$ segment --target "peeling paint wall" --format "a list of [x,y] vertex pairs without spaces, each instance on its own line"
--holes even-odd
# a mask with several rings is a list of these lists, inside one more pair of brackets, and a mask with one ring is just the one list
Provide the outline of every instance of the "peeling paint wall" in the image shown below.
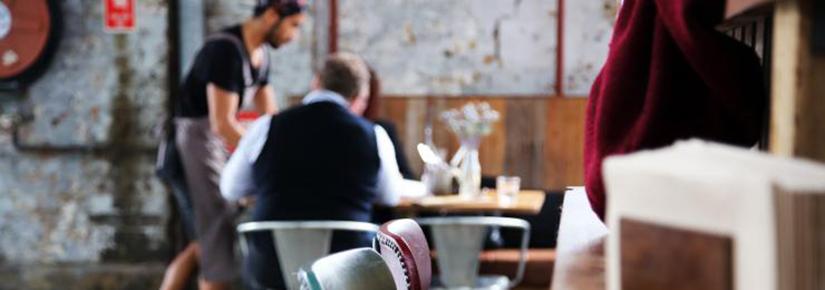
[[556,45],[557,5],[556,0],[466,0],[444,1],[420,0],[341,0],[339,46],[340,50],[357,52],[365,57],[381,75],[385,92],[392,95],[554,95]]
[[567,96],[588,96],[593,82],[601,69],[606,60],[609,48],[609,43],[612,36],[612,30],[619,4],[616,0],[589,0],[585,1],[574,0],[565,2],[565,50],[564,91]]
[[20,135],[24,143],[33,145],[68,146],[103,146],[111,141],[110,131],[115,121],[109,111],[115,108],[120,93],[128,104],[125,109],[136,113],[135,119],[143,121],[135,124],[137,142],[144,145],[154,144],[155,140],[151,132],[159,113],[158,108],[163,108],[166,101],[167,44],[166,35],[166,0],[140,1],[136,13],[141,16],[137,31],[128,35],[111,35],[102,31],[102,11],[99,1],[81,0],[63,1],[64,21],[63,25],[64,33],[54,62],[46,75],[33,85],[26,94],[35,117],[32,123],[23,127]]
[[[107,268],[114,275],[120,271],[114,265],[139,262],[153,265],[131,267],[130,271],[143,271],[154,274],[142,283],[154,284],[166,252],[165,220],[168,210],[166,189],[154,177],[154,149],[158,141],[153,131],[167,113],[169,49],[167,35],[168,0],[137,0],[138,29],[133,33],[121,36],[105,33],[102,26],[102,6],[99,0],[62,0],[63,34],[54,61],[45,75],[13,102],[4,102],[2,111],[9,112],[13,107],[29,117],[18,127],[19,148],[12,144],[12,130],[0,131],[0,259],[0,276],[6,277],[0,289],[21,289],[8,285],[28,285],[27,289],[50,289],[38,286],[35,276],[14,274],[53,265],[75,265],[49,274],[57,277],[64,271],[80,277],[94,264],[99,275],[105,275]],[[74,289],[71,280],[55,280],[52,285],[65,285],[57,288]]]
[[[460,96],[468,95],[543,96],[555,94],[556,70],[558,0],[458,0],[450,1],[418,0],[339,0],[338,50],[355,52],[365,57],[381,76],[385,93],[389,95],[410,96],[427,95]],[[606,57],[617,5],[615,0],[568,1],[566,3],[564,93],[570,96],[586,96]],[[271,79],[284,105],[286,97],[304,95],[309,85],[314,67],[324,58],[329,40],[329,1],[312,1],[313,9],[299,41],[273,52],[273,72]],[[253,0],[206,0],[208,31],[213,32],[225,26],[235,24],[249,16],[254,5]]]

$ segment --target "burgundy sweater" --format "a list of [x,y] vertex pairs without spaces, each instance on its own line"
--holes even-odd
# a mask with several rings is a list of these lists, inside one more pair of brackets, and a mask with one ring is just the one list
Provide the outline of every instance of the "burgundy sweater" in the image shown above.
[[593,210],[604,219],[606,207],[605,188],[602,179],[602,163],[605,157],[667,146],[680,139],[698,138],[742,146],[754,146],[761,135],[765,107],[767,103],[766,88],[759,60],[754,50],[714,29],[723,19],[725,0],[625,0],[616,24],[607,61],[592,88],[586,114],[585,151],[585,183]]

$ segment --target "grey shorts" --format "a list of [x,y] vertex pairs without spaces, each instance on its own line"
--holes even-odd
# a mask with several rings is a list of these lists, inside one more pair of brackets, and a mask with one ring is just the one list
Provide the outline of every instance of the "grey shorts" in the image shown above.
[[210,130],[208,118],[175,118],[176,133],[175,140],[180,153],[194,213],[194,225],[196,238],[200,246],[200,259],[199,263],[202,279],[212,282],[232,282],[237,275],[237,266],[235,258],[234,246],[236,235],[234,226],[236,209],[222,198],[219,187],[220,175],[228,157],[224,142]]

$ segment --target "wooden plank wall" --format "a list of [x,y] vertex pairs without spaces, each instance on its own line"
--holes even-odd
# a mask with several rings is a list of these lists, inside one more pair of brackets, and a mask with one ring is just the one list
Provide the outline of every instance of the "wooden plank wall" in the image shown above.
[[825,77],[825,55],[815,54],[812,48],[812,32],[814,20],[814,3],[821,0],[791,0],[777,2],[775,18],[775,31],[773,68],[771,138],[771,152],[784,156],[801,157],[825,162],[825,113]]
[[524,188],[561,189],[573,185],[581,185],[583,181],[583,167],[582,163],[584,122],[586,98],[530,97],[399,97],[385,97],[382,101],[382,117],[395,123],[400,137],[404,141],[405,151],[414,169],[419,172],[423,165],[415,150],[416,145],[425,140],[424,129],[428,121],[433,123],[433,140],[436,145],[447,149],[450,157],[457,149],[460,143],[446,128],[439,116],[441,112],[464,105],[468,102],[486,101],[501,114],[501,119],[494,127],[493,134],[484,139],[480,148],[480,156],[483,174],[493,176],[505,174],[521,176]]
[[[521,97],[501,96],[474,97],[470,96],[453,97],[395,96],[383,96],[381,103],[381,118],[394,122],[406,154],[414,171],[420,174],[423,164],[416,151],[416,145],[425,141],[424,130],[428,121],[433,123],[433,140],[437,146],[448,150],[448,159],[457,149],[460,143],[446,128],[439,116],[441,112],[460,107],[469,102],[487,102],[501,114],[501,119],[494,127],[493,134],[483,139],[480,149],[480,158],[483,174],[488,176],[513,175],[522,177],[522,187],[530,189],[561,190],[568,186],[579,186],[583,184],[583,162],[584,118],[587,99],[583,97],[564,98],[552,96]],[[288,102],[292,105],[300,103],[300,97],[291,97]]]

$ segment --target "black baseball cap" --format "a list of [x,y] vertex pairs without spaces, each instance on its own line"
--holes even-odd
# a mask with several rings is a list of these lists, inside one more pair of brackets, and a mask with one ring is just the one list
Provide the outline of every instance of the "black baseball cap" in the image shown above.
[[256,16],[262,14],[266,9],[273,8],[278,12],[279,16],[286,17],[304,12],[308,6],[308,0],[258,0],[254,10]]

